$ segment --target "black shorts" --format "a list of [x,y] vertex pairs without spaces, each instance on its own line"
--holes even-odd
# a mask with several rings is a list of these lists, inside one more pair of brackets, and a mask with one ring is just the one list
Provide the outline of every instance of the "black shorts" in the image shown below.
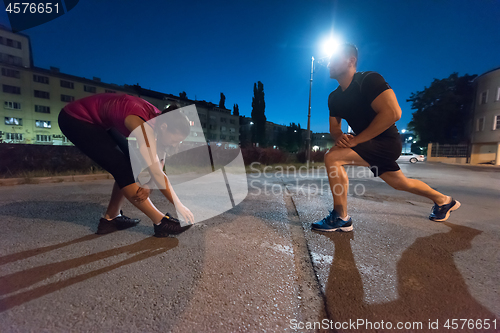
[[58,120],[59,126],[63,134],[78,148],[87,156],[112,175],[120,188],[133,184],[135,181],[130,160],[127,139],[116,130],[107,130],[100,126],[77,119],[71,116],[62,109],[59,115]]
[[388,171],[398,171],[400,168],[396,161],[400,156],[402,151],[402,143],[399,135],[395,136],[379,136],[365,142],[359,144],[352,149],[364,160],[370,165],[370,168],[375,177],[379,176]]

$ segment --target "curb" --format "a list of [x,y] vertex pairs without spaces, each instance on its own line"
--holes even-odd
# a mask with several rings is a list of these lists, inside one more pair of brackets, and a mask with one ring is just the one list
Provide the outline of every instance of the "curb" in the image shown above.
[[12,178],[0,179],[0,186],[11,186],[27,184],[41,184],[50,183],[73,182],[77,182],[108,179],[114,179],[110,174],[95,174],[93,175],[86,175],[64,176],[45,177],[23,178]]

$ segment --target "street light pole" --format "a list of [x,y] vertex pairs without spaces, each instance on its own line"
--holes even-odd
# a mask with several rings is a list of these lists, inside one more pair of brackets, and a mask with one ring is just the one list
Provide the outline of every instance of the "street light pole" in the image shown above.
[[308,111],[307,133],[306,146],[306,160],[309,165],[310,159],[310,154],[311,136],[310,127],[311,107],[311,97],[312,89],[313,77],[314,61],[314,57],[312,57],[311,65],[310,82],[309,100]]

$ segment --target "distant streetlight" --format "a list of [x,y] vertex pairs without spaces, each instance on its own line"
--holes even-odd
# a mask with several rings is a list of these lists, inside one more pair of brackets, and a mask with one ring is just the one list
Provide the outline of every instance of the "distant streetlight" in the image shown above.
[[[311,140],[310,122],[311,112],[311,101],[312,87],[314,68],[314,62],[315,58],[313,56],[311,59],[310,86],[309,96],[308,115],[307,129],[306,148],[306,160],[308,164],[310,162]],[[336,52],[338,51],[341,44],[338,38],[331,37],[323,43],[323,53],[326,54],[326,57],[319,59],[330,58]]]
[[[411,143],[413,138],[414,137],[410,136],[406,138],[405,139],[405,146],[404,148],[405,152],[408,152],[409,148],[408,150],[408,143]],[[416,141],[413,141],[413,143],[416,143]],[[411,146],[410,149],[411,151]]]

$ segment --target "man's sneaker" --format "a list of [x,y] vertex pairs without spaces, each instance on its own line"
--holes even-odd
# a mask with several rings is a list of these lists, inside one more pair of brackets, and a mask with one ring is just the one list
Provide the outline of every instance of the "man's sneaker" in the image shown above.
[[123,230],[132,227],[136,226],[140,221],[140,219],[136,219],[130,218],[124,215],[122,211],[120,211],[120,215],[111,220],[108,220],[104,218],[101,218],[98,227],[96,234],[107,234],[119,230]]
[[452,198],[451,199],[451,203],[440,206],[436,204],[432,207],[430,216],[429,217],[430,220],[438,222],[446,221],[448,219],[451,212],[458,209],[461,205],[460,202],[457,201]]
[[182,227],[179,220],[171,216],[170,214],[166,213],[165,217],[161,221],[160,225],[154,224],[155,237],[167,237],[170,235],[177,235],[189,229],[193,225],[189,225]]
[[335,231],[340,231],[347,232],[353,230],[352,221],[351,217],[347,222],[341,219],[336,211],[332,210],[328,216],[321,220],[312,224],[312,229],[315,230],[328,232]]

